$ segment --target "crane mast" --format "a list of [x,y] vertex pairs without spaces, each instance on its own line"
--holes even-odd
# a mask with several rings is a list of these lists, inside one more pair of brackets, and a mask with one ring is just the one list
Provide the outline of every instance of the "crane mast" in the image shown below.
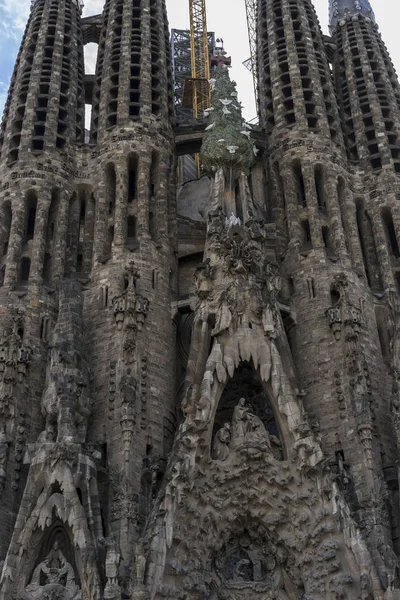
[[205,0],[189,0],[190,14],[190,28],[191,50],[192,72],[192,87],[194,119],[203,115],[205,109],[209,108],[211,102],[209,81],[210,79],[210,65],[207,24],[206,11],[206,4]]

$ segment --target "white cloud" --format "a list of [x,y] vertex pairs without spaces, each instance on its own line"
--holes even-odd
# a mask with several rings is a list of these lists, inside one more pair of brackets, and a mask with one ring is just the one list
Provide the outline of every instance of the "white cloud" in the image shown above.
[[21,0],[17,2],[14,0],[0,0],[0,25],[2,33],[3,45],[4,43],[4,39],[10,38],[17,39],[21,37],[21,33],[24,29],[30,12],[30,0]]

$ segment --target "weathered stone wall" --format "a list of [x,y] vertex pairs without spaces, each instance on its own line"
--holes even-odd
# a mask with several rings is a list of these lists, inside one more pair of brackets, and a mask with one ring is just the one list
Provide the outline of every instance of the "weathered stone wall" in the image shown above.
[[[217,104],[203,147],[210,177],[186,184],[176,193],[173,93],[165,0],[107,0],[103,11],[94,91],[90,144],[83,144],[83,55],[79,8],[76,1],[37,0],[34,4],[14,72],[0,136],[0,561],[5,561],[0,581],[0,599],[46,597],[55,590],[67,600],[182,599],[259,598],[333,600],[339,598],[389,600],[398,599],[400,538],[397,465],[400,436],[400,307],[400,218],[398,214],[397,145],[399,87],[390,60],[367,10],[337,21],[335,90],[316,14],[310,0],[259,1],[258,61],[262,144],[256,149],[254,132],[242,125],[235,92],[225,70],[218,75],[230,96]],[[232,142],[212,165],[214,137],[226,123]]]

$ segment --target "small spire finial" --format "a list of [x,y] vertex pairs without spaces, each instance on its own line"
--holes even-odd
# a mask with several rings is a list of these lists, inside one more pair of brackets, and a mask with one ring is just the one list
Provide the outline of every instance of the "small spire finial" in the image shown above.
[[356,15],[363,15],[369,17],[375,22],[375,17],[369,0],[329,0],[330,23],[330,27],[335,27],[341,19]]

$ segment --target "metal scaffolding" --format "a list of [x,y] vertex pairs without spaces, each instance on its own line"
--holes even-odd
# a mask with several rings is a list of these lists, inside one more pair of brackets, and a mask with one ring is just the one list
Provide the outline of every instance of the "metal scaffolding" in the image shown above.
[[253,81],[256,104],[258,104],[257,61],[257,0],[245,0],[248,31],[250,51],[250,58],[243,63],[253,75]]
[[[193,118],[193,102],[191,97],[186,98],[185,107],[183,103],[184,89],[186,80],[192,79],[191,41],[190,30],[184,30],[172,29],[171,34],[171,41],[175,102],[176,111],[178,120],[185,120]],[[209,55],[212,56],[216,53],[216,42],[214,32],[208,32],[208,45]]]

